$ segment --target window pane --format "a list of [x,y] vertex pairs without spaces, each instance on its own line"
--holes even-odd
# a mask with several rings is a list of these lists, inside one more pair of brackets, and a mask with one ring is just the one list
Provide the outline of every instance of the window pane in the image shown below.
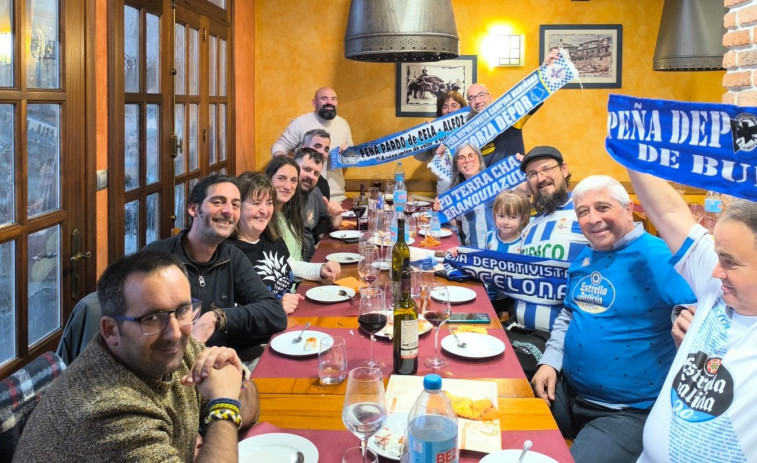
[[27,19],[27,27],[26,34],[28,42],[26,78],[27,86],[31,88],[59,88],[59,24],[58,0],[27,0],[26,5]]
[[16,319],[15,282],[15,243],[12,241],[0,244],[0,365],[13,358],[16,354],[16,330],[15,323]]
[[176,23],[175,28],[175,66],[176,70],[175,83],[175,93],[178,95],[185,95],[186,57],[186,48],[185,38],[186,30],[184,26]]
[[184,134],[185,109],[183,104],[175,104],[175,115],[174,126],[175,134],[178,138],[181,149],[177,151],[177,155],[174,161],[174,171],[175,175],[180,175],[186,171],[185,162],[186,142]]
[[219,104],[218,126],[219,148],[219,155],[220,161],[225,161],[227,158],[227,147],[226,142],[227,138],[226,121],[226,104]]
[[[12,25],[12,8],[10,0],[0,0],[0,87],[13,87],[14,51],[14,39]],[[0,362],[3,360],[0,357]]]
[[146,199],[146,244],[153,242],[159,238],[160,222],[160,214],[159,205],[160,193],[155,193],[150,195]]
[[28,216],[32,217],[60,208],[60,202],[60,144],[59,139],[60,117],[60,109],[58,104],[29,104],[27,120],[28,160],[28,169],[27,184],[28,192]]
[[160,105],[148,104],[146,110],[146,176],[146,183],[151,184],[159,181],[160,176],[159,165],[159,149]]
[[14,135],[14,106],[10,104],[2,104],[0,107],[0,226],[11,223],[15,220],[15,203],[14,160],[15,156]]
[[209,96],[216,96],[217,68],[217,38],[211,35],[209,41],[208,51],[209,55]]
[[188,55],[188,61],[189,69],[188,67],[189,87],[189,95],[199,95],[199,34],[198,30],[189,28]]
[[139,165],[140,141],[139,116],[140,109],[138,104],[127,104],[124,108],[124,151],[124,176],[125,190],[128,191],[140,186]]
[[146,13],[146,93],[160,93],[160,21],[158,16],[148,13]]
[[125,228],[124,239],[124,251],[125,255],[132,254],[138,250],[139,246],[139,239],[138,235],[139,231],[139,200],[135,200],[125,204],[124,224]]
[[28,337],[30,346],[36,343],[55,330],[60,327],[60,231],[58,225],[30,234],[28,240]]
[[185,198],[184,189],[185,185],[183,183],[175,185],[174,198],[174,212],[176,219],[174,225],[175,228],[182,230],[185,228]]
[[227,94],[226,70],[227,68],[227,49],[225,40],[219,39],[218,65],[219,75],[219,90],[218,94],[221,96],[226,96]]
[[140,83],[139,74],[141,57],[140,52],[140,33],[139,10],[125,5],[124,10],[124,82],[125,92],[140,92]]
[[188,155],[189,163],[189,170],[192,171],[199,168],[198,159],[198,104],[190,104],[189,121],[189,132],[188,139],[189,157]]
[[216,152],[216,104],[210,104],[209,107],[208,150],[209,161],[208,161],[211,165],[217,163]]

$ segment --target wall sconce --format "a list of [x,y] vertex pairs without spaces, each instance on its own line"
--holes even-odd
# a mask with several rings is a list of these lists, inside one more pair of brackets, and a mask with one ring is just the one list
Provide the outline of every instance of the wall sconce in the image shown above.
[[13,53],[13,40],[11,32],[0,32],[0,64],[8,64],[12,63]]
[[498,26],[491,29],[482,44],[482,53],[490,67],[517,66],[524,66],[524,49],[525,35],[513,33],[509,27],[503,26]]

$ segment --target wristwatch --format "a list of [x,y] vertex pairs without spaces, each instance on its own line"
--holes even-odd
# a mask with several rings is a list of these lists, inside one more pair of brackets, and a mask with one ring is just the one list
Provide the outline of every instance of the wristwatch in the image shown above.
[[210,310],[216,314],[217,321],[216,319],[216,331],[220,331],[225,332],[227,325],[227,317],[224,311],[213,304],[211,304]]

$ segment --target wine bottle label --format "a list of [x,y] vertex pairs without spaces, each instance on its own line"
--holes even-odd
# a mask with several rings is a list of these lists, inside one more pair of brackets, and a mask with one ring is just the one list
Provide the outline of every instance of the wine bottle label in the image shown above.
[[401,336],[400,340],[401,358],[405,359],[412,358],[416,358],[418,355],[418,328],[419,326],[417,318],[410,320],[401,320]]

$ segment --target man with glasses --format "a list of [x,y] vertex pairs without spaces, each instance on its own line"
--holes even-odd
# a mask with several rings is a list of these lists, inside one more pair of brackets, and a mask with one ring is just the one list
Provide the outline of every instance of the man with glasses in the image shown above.
[[[106,269],[98,283],[98,297],[102,306],[100,333],[43,396],[24,428],[14,458],[17,462],[73,462],[152,461],[183,462],[190,461],[237,462],[238,429],[253,425],[259,415],[259,398],[255,384],[246,379],[244,367],[233,349],[221,347],[205,347],[192,337],[192,326],[199,314],[200,305],[192,302],[189,282],[182,262],[171,254],[154,251],[144,251],[119,259]],[[204,435],[197,438],[200,427]]]
[[241,198],[235,179],[224,175],[213,175],[200,180],[191,191],[187,206],[187,210],[192,219],[190,228],[173,237],[149,244],[143,249],[156,249],[174,254],[182,261],[189,276],[192,296],[202,302],[202,314],[192,330],[193,336],[208,345],[218,345],[232,347],[238,351],[245,361],[251,360],[261,352],[255,347],[267,342],[271,335],[286,329],[287,317],[280,301],[274,297],[262,282],[248,259],[237,247],[224,241],[235,228],[240,216]]
[[[560,151],[550,146],[536,146],[528,152],[521,162],[520,169],[525,173],[527,190],[532,196],[532,204],[537,213],[522,232],[521,253],[529,255],[572,262],[587,245],[588,241],[581,231],[568,190],[571,175]],[[524,370],[529,378],[534,374],[552,327],[562,308],[562,301],[545,300],[543,304],[516,300],[514,323],[508,327],[508,335]]]
[[[327,164],[328,157],[331,144],[331,138],[329,133],[322,129],[313,129],[308,131],[304,134],[300,143],[300,148],[310,148],[321,154],[324,160],[323,164]],[[330,200],[330,188],[327,180],[323,175],[319,175],[316,186],[325,198]]]

